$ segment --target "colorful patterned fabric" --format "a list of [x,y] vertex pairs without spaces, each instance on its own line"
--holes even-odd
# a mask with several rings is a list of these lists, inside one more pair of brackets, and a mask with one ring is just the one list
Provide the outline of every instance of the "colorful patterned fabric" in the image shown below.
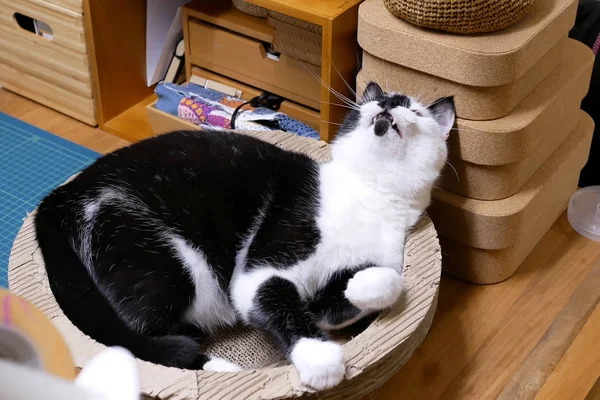
[[[154,107],[197,125],[204,125],[227,129],[231,129],[231,118],[236,108],[245,102],[244,100],[193,84],[189,84],[182,86],[170,83],[158,84],[155,91],[159,99]],[[241,109],[236,118],[236,128],[239,129],[259,131],[282,130],[302,136],[319,139],[319,134],[309,126],[282,113],[265,108],[256,108],[246,105]]]
[[600,49],[600,34],[599,34],[596,39],[592,47],[592,49],[595,55],[598,55],[598,53]]

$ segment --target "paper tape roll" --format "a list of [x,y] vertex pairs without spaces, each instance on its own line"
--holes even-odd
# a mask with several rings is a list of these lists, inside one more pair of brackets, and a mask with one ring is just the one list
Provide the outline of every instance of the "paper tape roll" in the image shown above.
[[7,290],[0,289],[0,358],[37,368],[42,369],[49,373],[72,381],[76,375],[76,370],[69,349],[58,331],[53,325],[34,305],[22,298],[13,294]]

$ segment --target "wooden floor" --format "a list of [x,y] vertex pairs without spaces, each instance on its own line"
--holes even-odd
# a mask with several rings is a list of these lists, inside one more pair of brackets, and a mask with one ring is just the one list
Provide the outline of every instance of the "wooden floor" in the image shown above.
[[[600,244],[589,241],[573,232],[563,214],[514,276],[506,282],[488,286],[471,285],[448,278],[442,280],[437,312],[430,333],[406,366],[371,398],[383,400],[394,399],[554,399],[558,400],[599,398],[600,387],[592,388],[600,374],[600,307],[596,306],[600,291],[600,285],[589,284],[589,280],[600,277]],[[53,133],[100,152],[107,152],[126,145],[125,141],[83,124],[6,91],[0,89],[0,110]]]

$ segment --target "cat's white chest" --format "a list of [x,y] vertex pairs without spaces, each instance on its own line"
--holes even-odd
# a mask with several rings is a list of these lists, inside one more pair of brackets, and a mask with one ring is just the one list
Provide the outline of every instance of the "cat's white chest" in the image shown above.
[[399,268],[401,267],[406,227],[406,218],[397,208],[391,207],[380,198],[363,194],[360,198],[353,200],[345,199],[334,204],[324,205],[318,223],[322,238],[322,249],[331,266],[353,266],[368,263]]

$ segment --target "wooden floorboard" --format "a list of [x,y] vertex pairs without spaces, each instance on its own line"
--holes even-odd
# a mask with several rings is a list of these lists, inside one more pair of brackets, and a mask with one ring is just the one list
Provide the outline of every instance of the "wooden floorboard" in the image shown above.
[[[410,361],[370,399],[386,400],[399,399],[417,400],[424,399],[495,399],[504,389],[538,343],[592,268],[600,262],[600,244],[585,239],[572,230],[563,214],[512,278],[500,284],[485,286],[471,285],[446,277],[442,278],[438,308],[430,333]],[[585,399],[600,374],[600,308],[596,307],[541,388],[536,399]],[[0,110],[67,139],[100,152],[107,152],[126,145],[126,141],[86,125],[4,90],[0,90]]]
[[65,115],[8,91],[4,89],[0,89],[0,111],[13,116],[26,122],[88,148],[101,153],[106,153],[130,144],[124,140],[66,116]]

